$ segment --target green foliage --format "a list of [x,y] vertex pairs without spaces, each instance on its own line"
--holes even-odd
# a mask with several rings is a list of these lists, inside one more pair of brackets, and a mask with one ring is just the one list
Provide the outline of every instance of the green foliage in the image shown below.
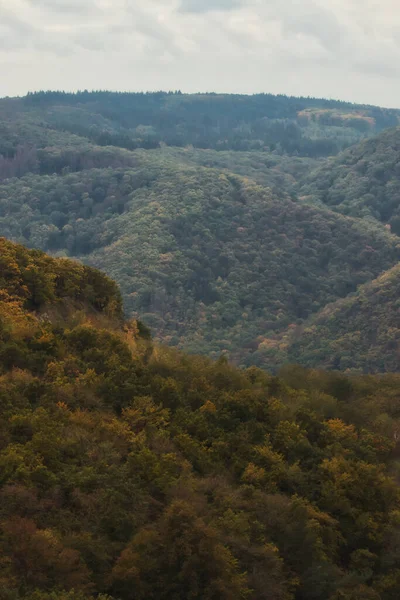
[[104,92],[80,92],[73,94],[58,92],[43,92],[31,94],[18,103],[18,110],[30,116],[45,116],[45,121],[54,128],[82,135],[101,145],[113,145],[130,149],[157,147],[161,142],[171,146],[184,146],[191,144],[200,148],[243,150],[269,149],[284,153],[311,156],[330,155],[374,132],[398,124],[399,111],[335,101],[310,98],[295,98],[282,95],[258,94],[251,96],[212,94],[153,93],[139,94]]
[[301,193],[313,201],[317,200],[329,206],[334,210],[353,217],[374,218],[390,226],[394,233],[400,235],[400,195],[399,172],[400,150],[399,142],[400,138],[400,128],[394,128],[353,147],[347,150],[310,173],[304,180]]
[[[242,372],[221,359],[214,363],[205,357],[184,355],[170,348],[153,346],[138,324],[109,318],[98,295],[94,304],[87,297],[87,279],[77,276],[85,267],[1,241],[2,274],[0,308],[0,595],[6,600],[105,600],[160,599],[335,600],[350,599],[393,600],[397,594],[400,568],[400,497],[396,477],[399,435],[398,376],[354,377],[288,367],[276,378],[253,367]],[[28,302],[31,278],[23,285],[26,264],[49,285],[45,300],[46,316]],[[60,264],[68,265],[69,283],[58,296],[53,279]],[[9,351],[10,331],[18,352]],[[100,285],[102,276],[96,272],[95,283]]]
[[[321,312],[331,303],[347,297],[399,261],[398,239],[372,218],[391,224],[392,232],[399,233],[396,173],[398,129],[373,137],[378,131],[398,124],[399,111],[325,100],[259,94],[252,96],[206,94],[158,93],[138,94],[84,91],[76,94],[45,92],[30,94],[25,98],[0,100],[0,235],[60,257],[76,257],[85,264],[102,269],[120,285],[128,316],[143,319],[142,336],[146,326],[160,342],[216,358],[222,354],[241,366],[257,365],[276,370],[288,360],[336,368],[359,367],[366,340],[360,342],[360,355],[351,358],[330,346],[331,332],[317,336],[315,348],[300,355],[314,317],[319,324]],[[51,282],[42,280],[39,272],[29,272],[32,308],[51,300]],[[378,359],[382,343],[373,344],[365,371],[398,368],[397,353],[390,359]],[[93,271],[87,270],[86,298],[98,286],[102,291],[92,303],[102,310],[101,299],[115,294],[112,285],[106,293]],[[3,358],[21,355],[23,349],[10,339]],[[386,342],[395,348],[395,321],[384,318],[391,332]],[[367,137],[372,138],[330,160],[325,158]],[[357,353],[357,333],[350,340],[353,355]],[[318,350],[322,337],[327,337],[323,351]],[[338,333],[343,326],[339,322],[332,326]],[[42,342],[42,365],[46,347]],[[346,219],[331,210],[351,216]]]
[[159,152],[139,157],[142,164],[135,169],[94,169],[58,176],[26,176],[0,184],[0,232],[23,243],[63,255],[77,256],[87,263],[103,269],[120,284],[128,313],[150,327],[158,339],[182,348],[215,356],[223,352],[240,364],[265,364],[267,339],[290,326],[294,327],[327,304],[356,290],[357,286],[372,279],[398,261],[400,253],[396,238],[372,224],[368,226],[320,208],[311,207],[291,199],[283,192],[273,192],[239,176],[203,167],[179,167],[169,153]]
[[[397,372],[399,368],[400,321],[399,316],[400,270],[397,265],[372,282],[360,287],[357,292],[324,308],[295,330],[289,330],[283,335],[270,340],[270,346],[266,350],[266,360],[274,365],[274,360],[294,362],[299,362],[305,366],[341,370],[354,370],[365,373]],[[273,349],[280,347],[280,356],[273,355]]]

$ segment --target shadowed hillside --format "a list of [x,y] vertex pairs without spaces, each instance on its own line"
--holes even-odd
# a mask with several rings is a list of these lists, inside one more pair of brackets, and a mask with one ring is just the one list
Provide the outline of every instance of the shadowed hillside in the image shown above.
[[334,210],[354,217],[369,218],[374,218],[390,226],[393,232],[400,236],[400,128],[395,128],[384,132],[377,136],[351,148],[340,154],[312,172],[305,180],[301,192],[310,201],[320,201],[327,205]]
[[399,307],[400,285],[400,267],[398,265],[372,282],[360,287],[356,293],[327,306],[303,325],[289,330],[286,335],[264,342],[264,360],[272,367],[287,361],[293,362],[297,361],[306,366],[340,370],[353,369],[366,373],[395,372],[400,371],[400,316]]
[[4,182],[0,187],[0,232],[8,237],[41,249],[74,256],[93,266],[102,268],[120,284],[128,314],[141,317],[159,339],[197,352],[212,353],[227,352],[240,363],[253,361],[259,342],[258,337],[281,331],[291,324],[300,322],[331,302],[354,291],[358,285],[373,279],[400,259],[400,249],[397,238],[381,228],[338,215],[326,209],[304,205],[281,192],[273,192],[244,178],[214,169],[184,166],[145,154],[136,156],[137,168],[113,169],[91,169],[72,174],[45,176],[30,175]]

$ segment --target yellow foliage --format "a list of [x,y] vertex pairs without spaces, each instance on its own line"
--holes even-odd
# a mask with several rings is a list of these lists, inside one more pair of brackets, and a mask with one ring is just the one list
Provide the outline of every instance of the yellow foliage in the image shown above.
[[249,463],[246,468],[242,476],[242,480],[246,483],[253,484],[259,484],[263,482],[266,478],[266,473],[265,469],[257,466],[253,463]]
[[217,409],[214,403],[208,400],[205,404],[200,407],[200,411],[202,412],[209,413],[214,413],[218,410]]
[[335,438],[340,439],[351,439],[356,440],[358,436],[357,435],[354,425],[347,425],[340,419],[336,418],[336,419],[327,420],[326,424],[329,430],[334,436]]

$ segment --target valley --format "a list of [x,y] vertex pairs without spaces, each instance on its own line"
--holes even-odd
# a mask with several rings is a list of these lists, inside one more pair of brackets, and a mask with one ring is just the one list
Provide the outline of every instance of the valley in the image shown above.
[[[297,340],[298,333],[311,327],[318,339],[320,318],[334,302],[352,298],[361,285],[368,284],[399,263],[400,241],[397,235],[397,149],[400,145],[399,129],[378,130],[398,123],[397,111],[318,100],[261,95],[250,97],[208,95],[83,93],[75,95],[39,92],[25,98],[0,100],[0,235],[28,246],[60,256],[71,257],[103,270],[120,284],[127,316],[142,319],[159,342],[215,358],[222,355],[241,367],[256,365],[275,371],[288,361],[317,367],[362,368],[373,373],[381,368],[374,361],[323,359],[309,359]],[[340,318],[336,324],[332,311],[329,337],[341,331]],[[380,366],[386,370],[398,370],[396,357]],[[364,325],[353,334],[357,340]]]

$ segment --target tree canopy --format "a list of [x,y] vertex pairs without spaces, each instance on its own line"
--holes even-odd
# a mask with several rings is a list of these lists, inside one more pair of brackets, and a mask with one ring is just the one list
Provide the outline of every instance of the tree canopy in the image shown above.
[[[216,362],[153,344],[141,322],[121,320],[119,294],[103,274],[64,259],[55,259],[1,240],[0,313],[0,595],[6,600],[115,600],[160,599],[337,600],[395,600],[400,585],[400,496],[396,480],[399,431],[398,401],[399,375],[354,377],[288,367],[276,378],[254,367],[240,371],[221,359]],[[47,292],[39,299],[35,292],[38,283]]]
[[[396,335],[397,322],[392,304],[381,321],[392,334],[379,338],[365,334],[372,311],[358,312],[357,332],[350,345],[360,338],[358,358],[355,344],[352,359],[339,357],[343,346],[330,346],[346,325],[329,305],[345,298],[352,304],[352,294],[396,265],[399,259],[398,128],[380,131],[398,125],[399,111],[327,100],[258,94],[253,96],[209,94],[80,92],[76,93],[44,92],[0,100],[0,235],[60,257],[73,257],[90,266],[104,269],[121,287],[127,317],[141,318],[159,341],[192,352],[200,352],[215,358],[224,355],[239,366],[258,365],[276,371],[287,360],[331,368],[361,368],[366,371],[399,370]],[[330,317],[329,331],[317,332],[326,310]],[[306,338],[315,343],[315,351],[305,351]],[[375,358],[364,360],[368,343]]]

